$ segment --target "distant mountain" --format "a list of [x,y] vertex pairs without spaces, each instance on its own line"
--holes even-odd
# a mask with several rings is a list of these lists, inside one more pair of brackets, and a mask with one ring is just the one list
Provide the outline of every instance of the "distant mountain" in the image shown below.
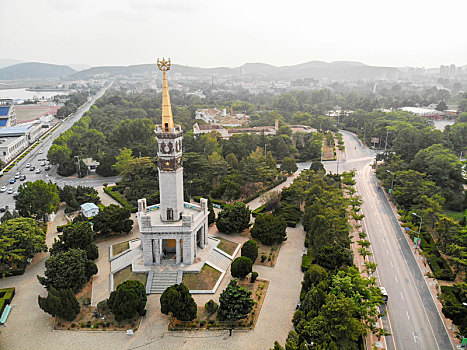
[[6,67],[21,63],[25,62],[24,61],[13,59],[1,59],[0,57],[0,69]]
[[[224,67],[210,68],[205,68],[193,67],[175,64],[172,65],[171,73],[177,73],[182,75],[205,76],[227,76],[233,78],[243,79],[246,77],[274,80],[291,80],[305,78],[325,78],[333,80],[388,79],[395,79],[403,72],[396,67],[379,67],[366,65],[360,62],[338,61],[329,63],[320,61],[311,61],[305,63],[289,66],[278,67],[262,63],[247,63],[239,67],[233,68]],[[142,65],[96,67],[75,73],[67,77],[69,79],[86,79],[97,75],[114,76],[130,76],[133,74],[153,74],[157,73],[157,68],[155,64],[140,64]]]
[[77,71],[81,71],[86,70],[92,68],[92,66],[85,64],[81,64],[78,63],[74,64],[67,64],[67,66]]
[[64,77],[77,71],[67,66],[63,65],[58,65],[35,62],[28,62],[24,63],[17,64],[0,69],[0,80],[10,80],[33,79],[43,79]]

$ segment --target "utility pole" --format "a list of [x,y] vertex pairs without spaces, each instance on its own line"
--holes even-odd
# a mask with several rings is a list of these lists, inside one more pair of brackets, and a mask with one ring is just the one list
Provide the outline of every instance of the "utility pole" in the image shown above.
[[265,144],[264,153],[264,157],[266,157],[267,151],[267,144]]
[[391,193],[391,196],[394,190],[394,173],[393,173],[389,170],[386,171],[392,175],[391,191],[390,195]]
[[80,172],[80,161],[79,156],[75,156],[73,157],[78,159],[78,176]]
[[418,231],[417,236],[417,243],[415,248],[416,252],[419,246],[420,238],[419,238],[422,224],[423,220],[422,217],[417,214],[413,212],[412,211],[412,215],[417,216],[419,219],[420,217],[420,222]]

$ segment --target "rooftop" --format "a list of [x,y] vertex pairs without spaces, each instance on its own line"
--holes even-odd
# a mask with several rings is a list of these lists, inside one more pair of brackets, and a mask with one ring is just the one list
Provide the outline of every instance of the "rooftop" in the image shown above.
[[9,112],[10,106],[0,106],[0,116],[7,116]]
[[[144,212],[138,214],[138,221],[141,232],[154,232],[157,227],[163,227],[165,232],[177,232],[184,231],[183,227],[187,227],[187,231],[191,231],[191,226],[195,225],[203,219],[205,214],[202,210],[201,206],[185,202],[182,216],[182,220],[180,220],[173,222],[162,221],[159,210],[160,206],[159,204],[148,206]],[[150,227],[141,222],[143,217],[149,218]]]
[[84,211],[88,211],[98,209],[98,206],[96,204],[92,203],[85,203],[81,205],[81,209]]

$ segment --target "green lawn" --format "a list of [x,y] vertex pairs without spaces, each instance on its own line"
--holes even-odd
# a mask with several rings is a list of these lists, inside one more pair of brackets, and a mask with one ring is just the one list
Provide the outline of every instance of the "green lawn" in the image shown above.
[[184,273],[182,282],[186,285],[189,290],[209,290],[213,289],[217,281],[221,275],[221,272],[206,264],[205,264],[199,273]]
[[146,288],[146,284],[148,275],[143,273],[133,273],[131,265],[115,273],[114,274],[114,290],[116,290],[117,286],[123,282],[127,280],[135,280],[140,281]]
[[233,255],[238,245],[237,243],[229,241],[219,237],[214,237],[219,240],[220,240],[220,242],[217,247],[218,248],[226,253],[230,255]]
[[124,241],[126,242],[123,242],[116,244],[112,246],[112,252],[113,256],[111,257],[114,257],[126,250],[129,249],[129,241]]

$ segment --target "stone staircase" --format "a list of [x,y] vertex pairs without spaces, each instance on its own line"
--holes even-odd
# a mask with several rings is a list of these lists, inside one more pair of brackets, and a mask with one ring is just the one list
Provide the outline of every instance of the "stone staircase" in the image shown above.
[[164,271],[162,272],[154,272],[152,275],[152,279],[150,287],[150,294],[162,294],[166,288],[170,286],[181,282],[181,271]]
[[232,261],[232,260],[223,254],[215,250],[213,250],[209,256],[210,257],[206,260],[210,263],[225,272],[229,267]]

